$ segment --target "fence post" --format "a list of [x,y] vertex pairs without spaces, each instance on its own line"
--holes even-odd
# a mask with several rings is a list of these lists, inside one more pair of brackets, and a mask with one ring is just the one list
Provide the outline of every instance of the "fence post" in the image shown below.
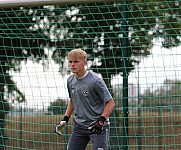
[[122,5],[122,14],[123,18],[122,23],[122,29],[123,33],[122,44],[123,62],[123,150],[127,150],[128,148],[128,112],[129,114],[128,109],[128,70],[127,72],[128,66],[128,60],[129,54],[128,56],[129,47],[129,43],[128,34],[129,34],[127,21],[128,9],[128,5],[126,0],[125,0]]

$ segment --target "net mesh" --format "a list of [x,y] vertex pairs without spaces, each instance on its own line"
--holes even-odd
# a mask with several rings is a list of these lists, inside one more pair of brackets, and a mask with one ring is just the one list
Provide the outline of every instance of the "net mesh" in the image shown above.
[[[7,8],[0,8],[0,15],[0,92],[1,96],[0,103],[0,149],[9,149],[66,149],[67,144],[73,127],[73,117],[65,128],[63,136],[59,136],[54,133],[55,124],[59,122],[63,117],[68,101],[68,96],[66,84],[66,80],[70,73],[67,63],[67,54],[71,49],[80,48],[86,51],[88,55],[88,61],[87,68],[96,72],[101,75],[113,96],[116,103],[116,107],[110,117],[111,126],[109,150],[127,149],[150,150],[154,149],[163,150],[177,150],[181,149],[181,104],[180,96],[181,90],[181,65],[180,60],[181,56],[180,47],[181,39],[180,35],[181,31],[181,5],[180,1],[172,0],[133,0],[131,1],[124,1],[107,3],[88,3],[60,6],[54,5],[31,7]],[[92,149],[91,141],[86,150]]]

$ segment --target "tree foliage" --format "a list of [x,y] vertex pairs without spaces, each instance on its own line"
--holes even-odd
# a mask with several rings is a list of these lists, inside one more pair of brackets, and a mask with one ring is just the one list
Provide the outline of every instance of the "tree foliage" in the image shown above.
[[[42,32],[49,40],[49,46],[54,48],[52,57],[56,62],[60,64],[61,71],[64,66],[67,51],[76,48],[81,48],[88,53],[89,68],[101,74],[105,80],[107,84],[111,83],[106,79],[110,79],[113,75],[122,74],[122,70],[124,67],[123,56],[123,34],[125,33],[124,26],[128,26],[128,38],[127,49],[128,53],[127,60],[127,70],[128,74],[133,70],[136,64],[139,63],[137,56],[145,56],[150,55],[150,50],[153,46],[153,40],[159,38],[162,40],[162,46],[168,48],[180,45],[181,41],[180,38],[180,31],[181,25],[179,20],[181,19],[180,15],[181,13],[180,2],[176,1],[171,1],[167,2],[163,0],[159,0],[154,3],[150,0],[145,3],[143,0],[138,0],[134,2],[130,1],[118,3],[114,3],[107,5],[105,3],[99,4],[90,4],[74,5],[70,7],[65,7],[60,10],[59,7],[52,6],[48,7],[43,11],[34,11],[32,16],[39,16],[35,18],[37,26],[36,31]],[[125,12],[123,11],[126,6],[129,11]],[[124,20],[128,23],[123,25]]]

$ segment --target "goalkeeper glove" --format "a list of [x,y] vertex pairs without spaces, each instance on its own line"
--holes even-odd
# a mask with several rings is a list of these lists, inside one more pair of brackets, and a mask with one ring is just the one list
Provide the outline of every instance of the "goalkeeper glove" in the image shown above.
[[69,118],[68,116],[64,116],[64,117],[60,122],[55,128],[55,133],[60,134],[58,135],[62,135],[62,130],[66,124],[67,122],[68,124]]
[[106,120],[107,119],[103,116],[102,116],[95,121],[90,124],[88,128],[93,134],[100,134],[102,132],[104,123]]

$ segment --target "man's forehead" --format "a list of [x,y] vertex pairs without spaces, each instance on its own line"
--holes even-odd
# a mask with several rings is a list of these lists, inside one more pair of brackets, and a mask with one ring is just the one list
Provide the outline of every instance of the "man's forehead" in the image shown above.
[[71,61],[81,61],[81,59],[76,57],[69,57],[68,60]]

